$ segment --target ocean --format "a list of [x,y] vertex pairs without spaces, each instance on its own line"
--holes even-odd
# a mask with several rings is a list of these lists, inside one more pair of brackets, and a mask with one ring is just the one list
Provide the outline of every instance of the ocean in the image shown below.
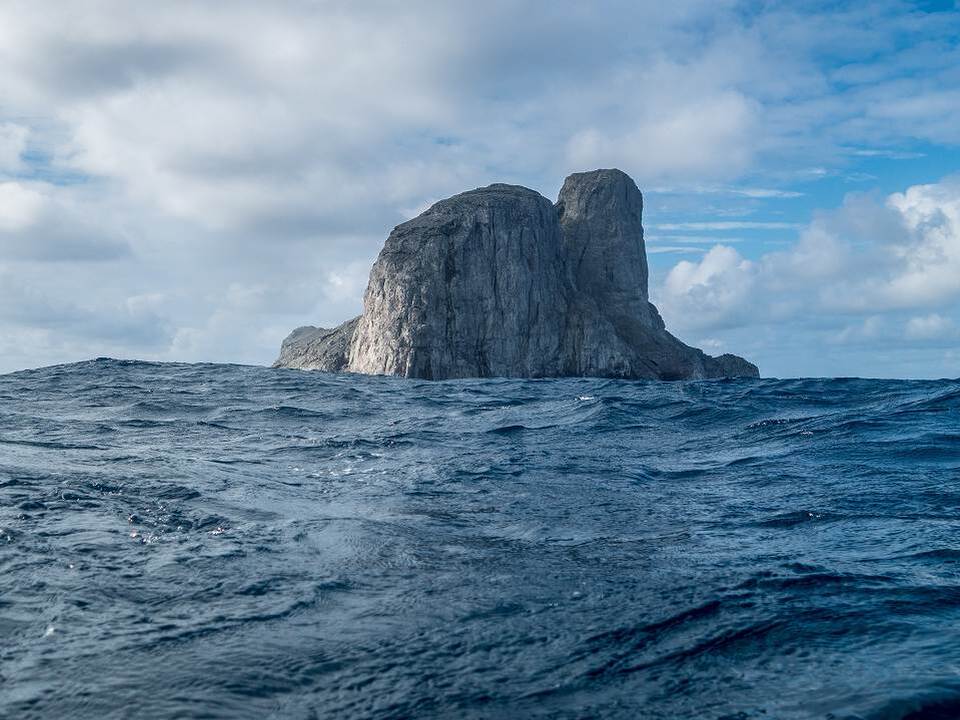
[[0,376],[0,718],[817,718],[924,719],[960,717],[960,381],[748,380],[658,383],[595,379],[419,381],[222,365],[161,364],[103,359]]

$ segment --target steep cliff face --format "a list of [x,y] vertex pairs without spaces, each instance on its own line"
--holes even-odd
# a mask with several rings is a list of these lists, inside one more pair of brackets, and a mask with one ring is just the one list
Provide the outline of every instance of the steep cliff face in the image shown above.
[[558,374],[562,355],[562,331],[566,310],[560,233],[553,205],[533,190],[500,184],[468,192],[437,203],[417,218],[395,228],[371,271],[362,315],[350,350],[349,369],[355,372],[433,378],[508,376],[535,377]]
[[713,358],[671,336],[648,298],[648,274],[642,224],[643,197],[632,180],[619,170],[600,170],[567,177],[556,206],[534,191],[522,187],[499,184],[463,193],[438,203],[417,218],[394,228],[372,270],[361,316],[333,330],[301,327],[285,340],[276,366],[425,378],[593,376],[656,379],[691,379],[758,375],[757,367],[732,354]]
[[620,170],[606,169],[570,175],[562,187],[556,206],[570,285],[564,345],[568,353],[568,362],[564,369],[566,375],[661,379],[706,378],[758,374],[755,367],[746,362],[720,361],[686,345],[668,333],[658,312],[648,299],[648,272],[642,223],[643,198],[634,181]]
[[572,174],[565,180],[556,205],[561,231],[564,255],[569,265],[572,279],[578,291],[594,298],[602,304],[615,304],[626,315],[644,315],[648,299],[648,272],[642,223],[643,199],[641,193],[631,178],[621,171],[613,169]]
[[650,354],[656,350],[664,325],[648,300],[648,272],[642,226],[643,197],[631,178],[617,170],[599,170],[569,176],[564,183],[556,206],[571,289],[565,341],[569,356],[566,374],[629,377],[658,377],[657,362]]

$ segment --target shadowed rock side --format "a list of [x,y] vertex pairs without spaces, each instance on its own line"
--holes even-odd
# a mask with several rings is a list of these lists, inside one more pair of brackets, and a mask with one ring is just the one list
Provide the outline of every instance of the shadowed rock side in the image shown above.
[[642,195],[632,180],[618,169],[574,174],[566,180],[556,205],[526,187],[497,184],[441,200],[420,216],[393,229],[373,267],[364,300],[364,314],[332,330],[308,327],[295,330],[284,342],[275,366],[424,378],[592,376],[655,379],[695,379],[760,375],[756,366],[732,354],[713,358],[669,335],[655,307],[648,302],[648,274],[642,227]]

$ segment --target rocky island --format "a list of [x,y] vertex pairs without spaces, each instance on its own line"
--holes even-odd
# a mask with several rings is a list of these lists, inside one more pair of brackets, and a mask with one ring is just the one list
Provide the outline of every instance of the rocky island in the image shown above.
[[648,272],[642,225],[643,196],[632,179],[617,169],[572,174],[565,181],[556,205],[534,191],[521,186],[495,184],[447,198],[392,231],[370,273],[362,315],[332,329],[300,327],[284,340],[276,367],[393,375],[423,379],[586,376],[669,380],[759,376],[756,365],[729,353],[714,358],[670,335],[648,295]]

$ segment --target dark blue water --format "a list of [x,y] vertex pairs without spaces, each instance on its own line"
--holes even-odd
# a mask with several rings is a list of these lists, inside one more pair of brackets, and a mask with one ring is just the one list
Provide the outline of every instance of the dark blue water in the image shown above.
[[0,376],[0,718],[582,718],[951,718],[960,716],[960,383],[840,380],[657,383],[589,380],[423,382],[212,365],[167,365],[103,360]]

